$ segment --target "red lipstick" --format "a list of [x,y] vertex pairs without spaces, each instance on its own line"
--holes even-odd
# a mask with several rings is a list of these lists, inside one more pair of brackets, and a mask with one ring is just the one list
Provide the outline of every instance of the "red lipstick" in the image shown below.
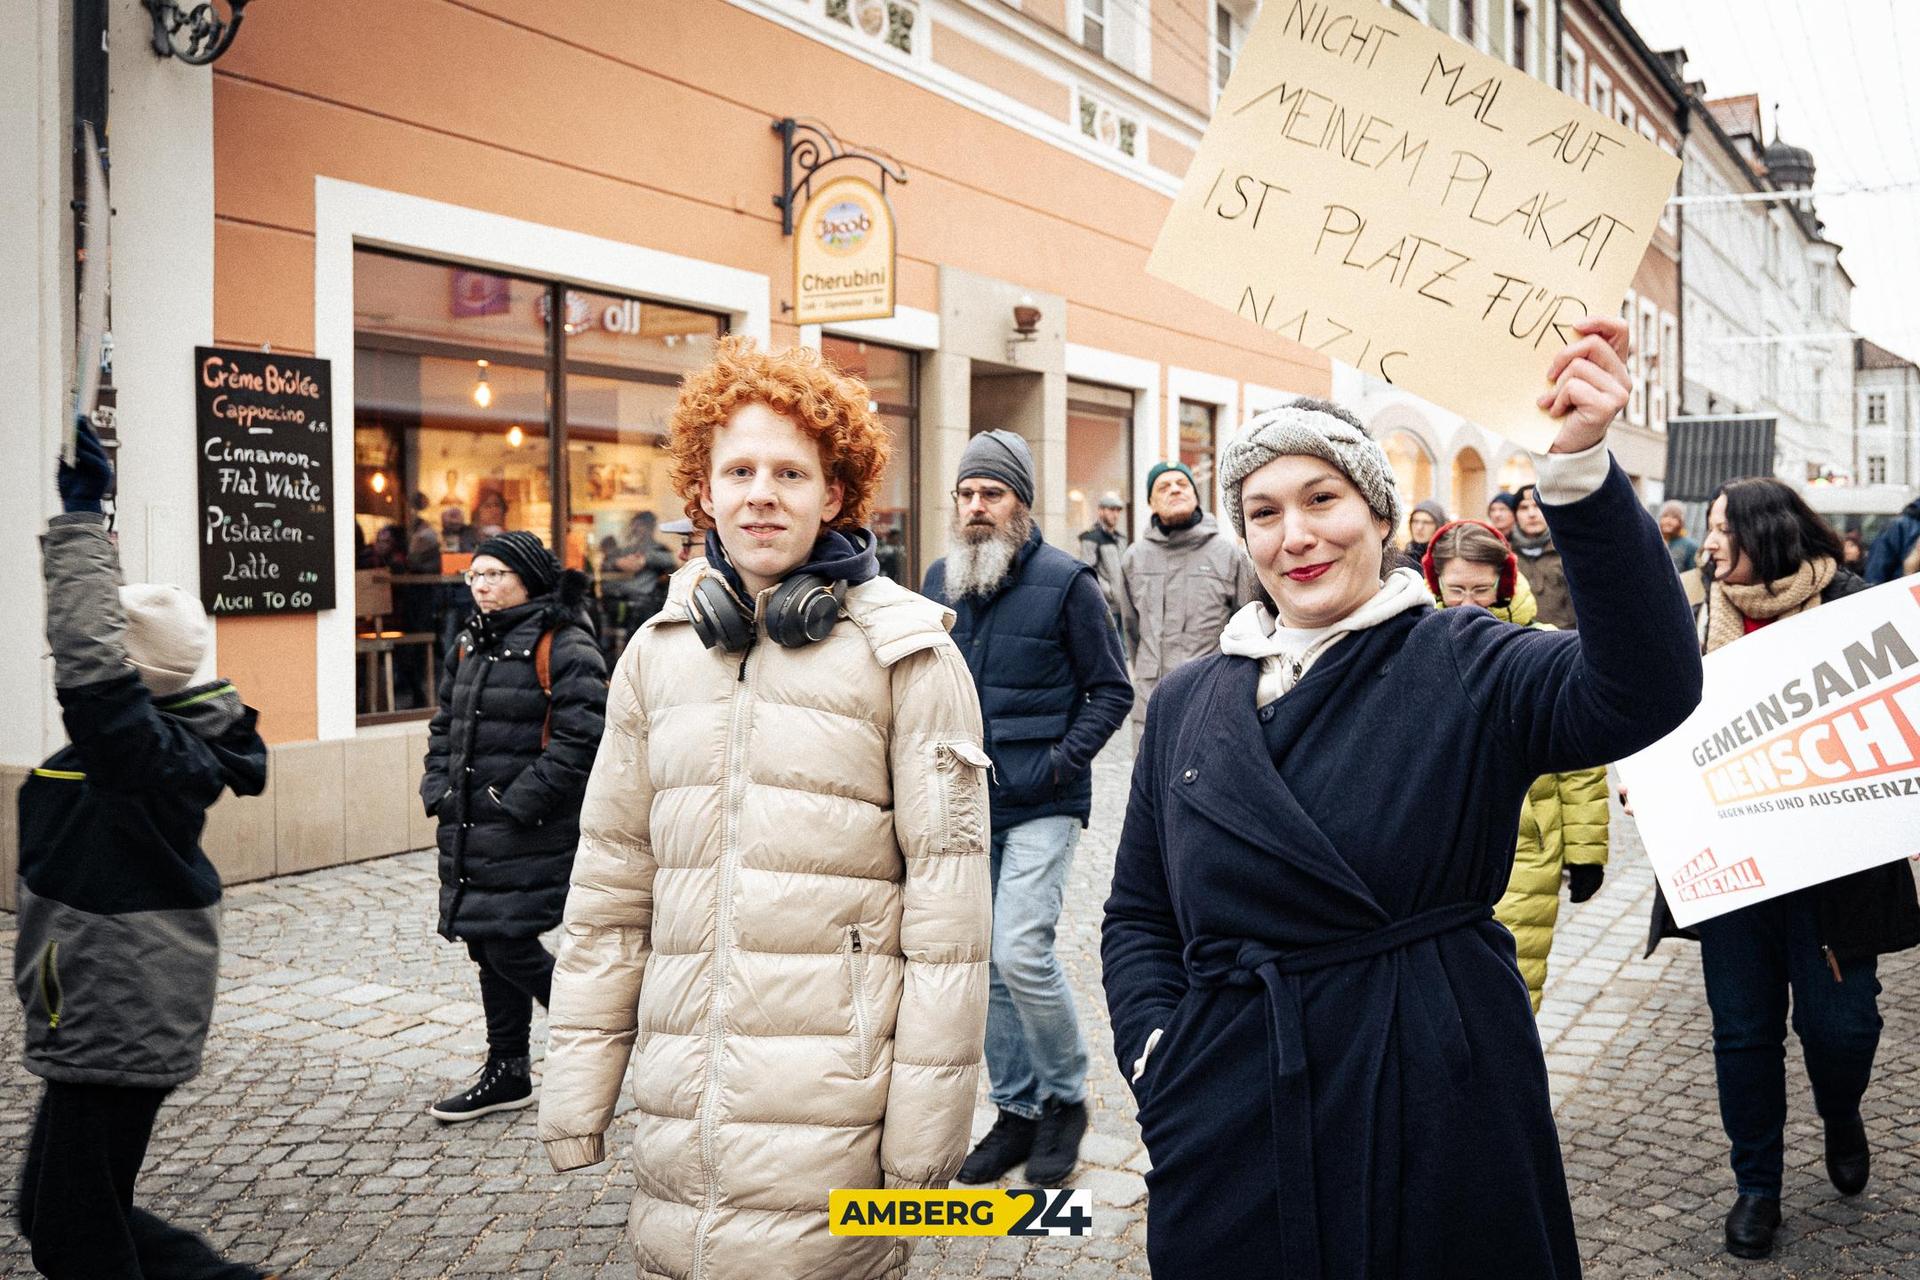
[[1286,576],[1295,581],[1306,582],[1314,580],[1321,576],[1332,567],[1333,562],[1326,562],[1321,564],[1301,567],[1287,572]]

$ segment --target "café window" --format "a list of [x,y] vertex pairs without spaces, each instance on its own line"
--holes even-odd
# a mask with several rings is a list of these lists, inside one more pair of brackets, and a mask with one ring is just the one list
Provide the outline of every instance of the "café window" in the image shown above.
[[912,351],[827,334],[821,338],[821,353],[828,362],[867,384],[873,409],[890,434],[891,452],[870,519],[882,574],[914,590],[920,575],[916,533],[918,508],[918,362]]
[[1078,532],[1094,525],[1101,497],[1109,493],[1118,495],[1125,509],[1121,529],[1130,536],[1135,499],[1132,471],[1134,392],[1070,379],[1067,386],[1067,493],[1069,529]]
[[1214,511],[1214,463],[1217,447],[1217,407],[1211,404],[1181,399],[1179,403],[1179,458],[1191,471],[1203,510]]
[[431,714],[448,650],[474,609],[463,575],[480,540],[502,530],[531,531],[588,580],[587,613],[610,660],[664,600],[664,579],[680,561],[681,539],[657,533],[657,524],[685,515],[669,484],[665,437],[679,379],[708,359],[726,324],[722,316],[562,284],[362,249],[355,251],[354,471],[358,712],[363,723]]

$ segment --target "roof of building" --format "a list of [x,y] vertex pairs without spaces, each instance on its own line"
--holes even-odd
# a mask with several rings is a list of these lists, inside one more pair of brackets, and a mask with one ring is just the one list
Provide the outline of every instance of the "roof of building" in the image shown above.
[[1760,99],[1756,93],[1708,100],[1704,104],[1724,131],[1734,137],[1745,135],[1751,137],[1758,144],[1762,136]]
[[1869,339],[1863,337],[1854,339],[1854,366],[1856,370],[1916,368],[1915,363],[1880,346]]

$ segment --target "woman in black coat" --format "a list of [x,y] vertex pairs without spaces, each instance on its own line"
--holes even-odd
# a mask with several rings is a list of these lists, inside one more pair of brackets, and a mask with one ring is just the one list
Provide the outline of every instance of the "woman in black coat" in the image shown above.
[[490,1053],[475,1085],[429,1109],[437,1119],[450,1123],[532,1104],[529,1041],[533,1001],[547,1004],[554,961],[537,936],[560,925],[578,836],[578,810],[601,736],[607,689],[606,664],[581,606],[585,579],[562,569],[536,536],[515,530],[480,543],[467,575],[478,609],[455,643],[441,683],[439,708],[432,720],[422,794],[428,813],[439,818],[440,933],[465,942],[478,968]]
[[[1920,904],[1906,863],[1895,861],[1705,920],[1684,933],[1676,928],[1663,898],[1657,897],[1648,951],[1667,935],[1698,937],[1713,1028],[1716,1073],[1723,1124],[1730,1141],[1737,1197],[1724,1226],[1728,1251],[1745,1259],[1768,1256],[1779,1223],[1786,1113],[1785,1046],[1789,1002],[1824,1131],[1825,1161],[1830,1181],[1845,1196],[1863,1190],[1870,1172],[1870,1148],[1859,1105],[1870,1080],[1882,1023],[1877,1007],[1877,956],[1920,944]],[[1699,626],[1702,652],[1711,652],[1758,629],[1867,588],[1865,581],[1844,567],[1841,541],[1790,487],[1771,477],[1736,480],[1722,487],[1710,506],[1704,547],[1709,587]]]
[[1343,409],[1309,400],[1262,413],[1222,451],[1223,498],[1279,615],[1251,605],[1228,626],[1221,654],[1189,664],[1163,682],[1150,706],[1103,928],[1104,973],[1117,1053],[1135,1091],[1150,1157],[1148,1255],[1158,1280],[1575,1277],[1581,1270],[1539,1038],[1510,935],[1491,918],[1509,876],[1523,796],[1539,774],[1590,767],[1636,750],[1676,727],[1698,702],[1701,674],[1687,607],[1658,532],[1604,448],[1604,431],[1627,399],[1624,324],[1591,317],[1549,371],[1556,385],[1540,403],[1562,422],[1552,455],[1536,458],[1547,511],[1584,624],[1578,633],[1516,629],[1477,608],[1438,610],[1412,570],[1380,571],[1399,507],[1385,453]]

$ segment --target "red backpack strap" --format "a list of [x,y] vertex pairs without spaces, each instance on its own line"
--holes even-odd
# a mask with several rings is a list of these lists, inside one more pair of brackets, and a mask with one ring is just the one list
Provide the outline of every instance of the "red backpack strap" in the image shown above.
[[541,745],[543,752],[550,743],[552,720],[552,693],[551,660],[554,632],[549,630],[542,633],[536,645],[534,657],[536,675],[541,689],[548,697],[548,707],[542,730]]

